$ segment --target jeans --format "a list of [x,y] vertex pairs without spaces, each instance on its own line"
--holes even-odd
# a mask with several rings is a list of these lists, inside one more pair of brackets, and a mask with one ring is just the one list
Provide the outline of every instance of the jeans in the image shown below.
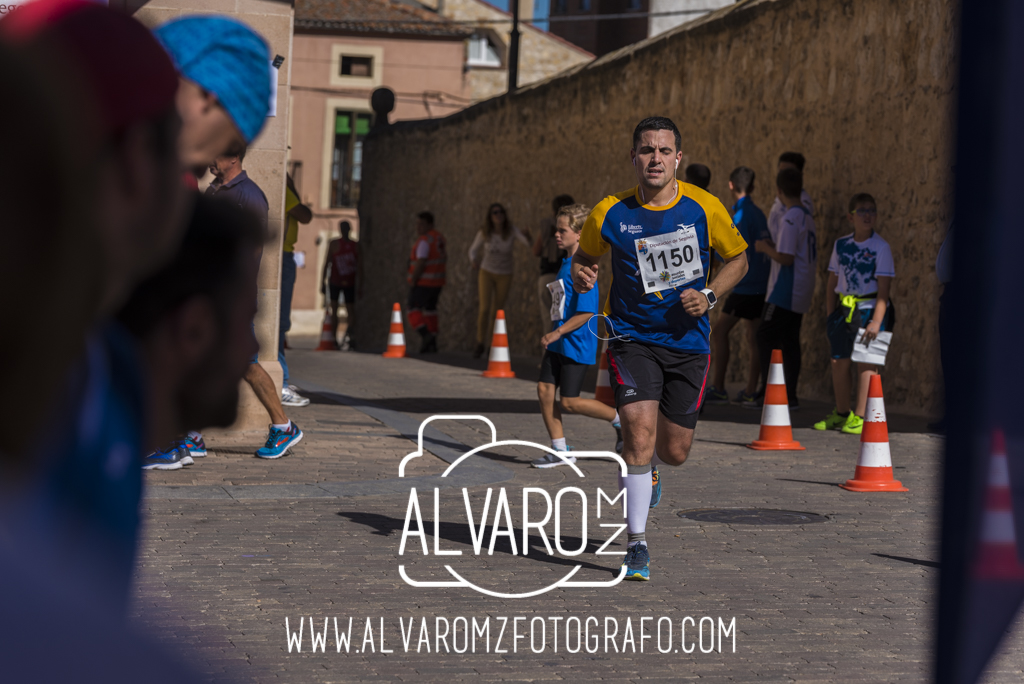
[[279,334],[278,359],[283,372],[283,386],[287,387],[289,383],[289,371],[285,357],[284,344],[286,333],[290,330],[291,324],[290,318],[292,298],[296,276],[296,266],[293,253],[289,252],[282,252],[281,277],[280,319]]

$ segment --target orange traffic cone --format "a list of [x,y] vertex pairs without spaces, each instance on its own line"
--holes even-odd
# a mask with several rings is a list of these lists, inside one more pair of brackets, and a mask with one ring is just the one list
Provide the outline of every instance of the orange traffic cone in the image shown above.
[[320,341],[316,351],[335,350],[340,349],[334,335],[334,317],[330,309],[326,309],[322,328],[322,332]]
[[850,491],[861,492],[874,492],[878,491],[899,492],[910,491],[899,482],[893,479],[893,474],[882,389],[881,378],[878,374],[871,376],[861,439],[859,456],[854,478],[839,486]]
[[615,400],[614,393],[610,385],[609,372],[607,353],[607,343],[602,341],[595,394],[595,399],[611,407],[615,408]]
[[746,446],[756,450],[806,450],[801,444],[793,439],[784,374],[782,351],[776,348],[772,353],[765,393],[759,438]]
[[383,357],[390,358],[403,358],[406,354],[406,345],[400,304],[396,302],[393,306],[387,345],[387,350],[383,353]]
[[493,334],[488,367],[486,371],[482,373],[483,377],[494,378],[514,378],[515,374],[511,369],[504,310],[498,310],[496,317]]
[[1009,473],[1004,436],[1002,431],[997,429],[993,433],[984,515],[977,557],[973,570],[974,578],[982,580],[1024,580],[1024,567],[1018,557]]

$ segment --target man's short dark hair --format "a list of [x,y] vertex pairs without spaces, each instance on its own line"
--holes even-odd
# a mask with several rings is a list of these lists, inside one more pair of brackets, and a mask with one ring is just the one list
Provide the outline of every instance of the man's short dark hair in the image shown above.
[[350,232],[352,227],[350,222],[346,220],[339,221],[339,230],[342,234],[346,234]]
[[803,189],[802,172],[791,167],[787,167],[779,171],[776,179],[776,183],[779,191],[788,198],[800,198]]
[[732,171],[729,177],[735,191],[747,194],[751,193],[754,189],[755,173],[750,167],[740,166]]
[[684,182],[694,185],[704,190],[709,187],[711,179],[711,170],[704,164],[695,163],[687,166],[684,172]]
[[857,193],[850,199],[848,211],[852,213],[860,204],[868,204],[877,209],[877,204],[873,196],[867,193]]
[[423,220],[428,224],[432,226],[434,225],[434,215],[428,211],[424,211],[417,214],[417,218]]
[[647,131],[655,130],[667,130],[672,132],[674,136],[675,148],[677,152],[681,149],[681,135],[677,127],[672,120],[666,117],[655,116],[646,118],[639,123],[634,130],[632,143],[634,151],[638,147],[642,134]]
[[226,314],[241,284],[239,277],[245,270],[245,260],[254,259],[254,250],[266,242],[267,234],[256,216],[228,202],[200,195],[197,200],[182,243],[172,262],[137,286],[117,318],[136,337],[145,338],[156,328],[162,319],[190,299],[197,296],[210,296],[220,313]]
[[552,205],[553,211],[557,213],[562,207],[573,205],[575,202],[572,196],[567,194],[561,194],[554,198]]
[[234,142],[222,156],[229,157],[237,157],[240,163],[243,161],[247,152],[247,145],[242,142]]
[[793,164],[801,173],[804,169],[806,159],[801,153],[795,152],[783,152],[779,158],[779,163],[786,163]]

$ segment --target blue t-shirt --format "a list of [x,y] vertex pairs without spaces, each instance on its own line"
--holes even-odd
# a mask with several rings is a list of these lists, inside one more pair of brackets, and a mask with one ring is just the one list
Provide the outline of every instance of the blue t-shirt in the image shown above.
[[52,417],[53,433],[40,442],[41,457],[48,466],[37,485],[27,516],[41,529],[46,529],[56,562],[79,562],[82,577],[102,583],[100,590],[122,613],[127,607],[136,554],[143,480],[141,465],[145,398],[143,368],[132,337],[116,323],[107,323],[89,338],[86,356],[74,371],[65,396]]
[[769,238],[768,222],[764,213],[753,202],[748,196],[738,200],[733,207],[733,221],[748,246],[746,252],[748,264],[748,271],[741,281],[733,288],[733,293],[745,295],[766,295],[772,260],[765,254],[757,252],[754,246],[756,240]]
[[[552,321],[552,331],[562,326],[567,320],[580,313],[596,314],[599,309],[599,297],[598,288],[593,288],[588,292],[580,294],[575,291],[572,284],[571,257],[562,260],[556,279],[548,289],[553,289],[552,317],[559,316],[557,320]],[[579,363],[594,364],[597,352],[597,339],[587,324],[580,327],[547,346],[547,349]]]
[[[582,230],[580,248],[589,256],[598,257],[612,250],[612,279],[607,312],[616,335],[625,335],[631,340],[691,353],[709,354],[710,325],[707,313],[696,318],[685,312],[679,297],[685,289],[705,289],[712,250],[724,259],[733,259],[748,247],[725,208],[717,198],[692,184],[678,182],[678,194],[668,205],[657,207],[642,204],[636,187],[606,198],[593,209]],[[678,278],[679,285],[668,286]],[[642,265],[641,258],[651,263]]]

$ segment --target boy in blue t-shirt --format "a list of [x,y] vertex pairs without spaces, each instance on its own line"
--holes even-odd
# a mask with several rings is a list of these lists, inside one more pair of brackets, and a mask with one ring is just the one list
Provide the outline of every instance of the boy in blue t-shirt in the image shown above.
[[729,186],[735,200],[733,207],[733,221],[748,246],[746,251],[748,267],[747,273],[728,296],[712,330],[713,385],[708,389],[705,404],[724,404],[730,401],[725,389],[725,378],[729,360],[729,333],[742,318],[748,347],[747,381],[746,388],[737,395],[735,402],[756,407],[758,382],[762,370],[756,337],[764,306],[771,266],[771,260],[765,254],[755,251],[755,241],[770,238],[767,220],[763,211],[755,205],[751,197],[754,189],[755,173],[749,167],[740,166],[733,170],[729,179]]
[[[566,445],[561,418],[562,413],[575,413],[611,422],[613,427],[619,432],[619,417],[616,410],[594,399],[581,398],[580,393],[587,370],[595,361],[597,350],[597,338],[588,328],[589,319],[599,311],[599,296],[597,287],[583,294],[575,292],[572,281],[571,262],[579,244],[579,236],[591,209],[579,203],[558,209],[554,234],[558,248],[568,254],[562,262],[555,281],[548,285],[552,298],[550,313],[553,329],[540,340],[546,350],[542,360],[538,392],[541,411],[554,450],[563,452],[569,449]],[[576,458],[567,455],[548,454],[531,462],[533,467],[548,468],[575,462]],[[560,388],[560,402],[555,401],[555,389]]]
[[894,322],[894,312],[889,299],[892,279],[895,275],[894,262],[889,244],[873,230],[878,220],[875,199],[867,193],[858,193],[849,202],[849,219],[854,229],[853,233],[839,238],[834,245],[830,260],[826,302],[826,328],[831,350],[831,367],[836,407],[830,415],[813,426],[817,430],[837,429],[846,434],[860,435],[863,427],[870,377],[878,372],[878,365],[857,362],[858,391],[855,410],[850,407],[852,353],[855,342],[868,343],[884,331],[892,332]]

